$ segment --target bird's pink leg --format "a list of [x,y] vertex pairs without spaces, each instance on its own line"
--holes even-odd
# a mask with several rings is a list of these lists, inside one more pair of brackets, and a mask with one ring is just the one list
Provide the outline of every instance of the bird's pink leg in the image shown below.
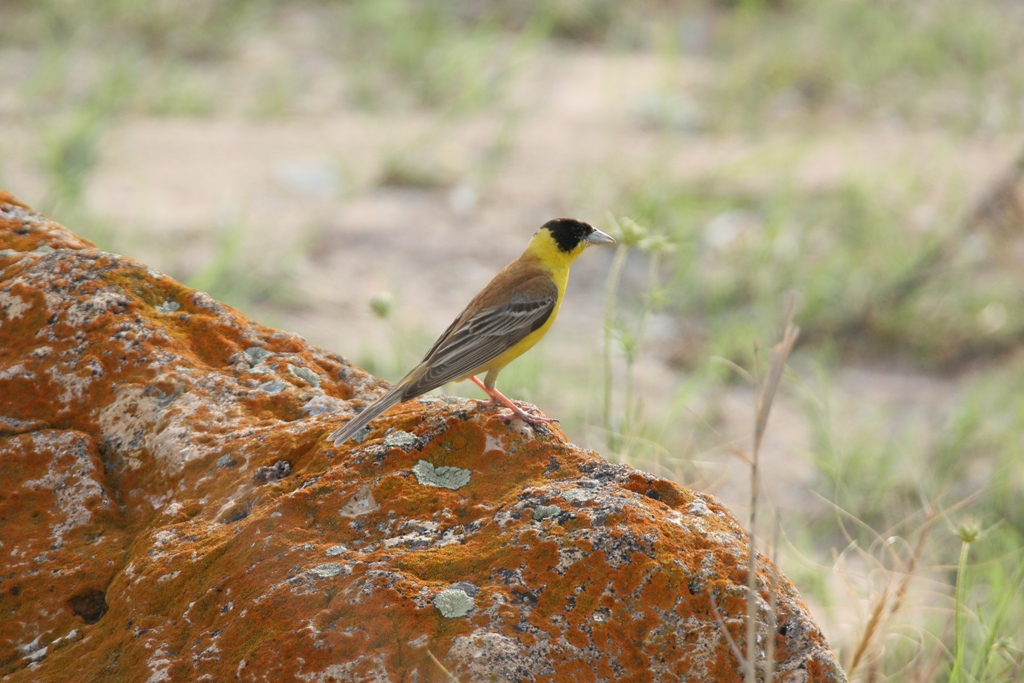
[[483,401],[477,402],[481,405],[500,405],[509,408],[515,416],[533,425],[555,423],[559,421],[554,418],[544,417],[531,414],[518,407],[509,399],[496,389],[489,388],[481,381],[476,377],[472,375],[471,380],[485,392],[492,399],[489,401]]

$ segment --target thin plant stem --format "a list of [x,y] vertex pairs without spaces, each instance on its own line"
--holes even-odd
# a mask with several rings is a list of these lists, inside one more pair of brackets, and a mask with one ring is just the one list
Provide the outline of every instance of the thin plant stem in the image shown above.
[[961,683],[964,653],[963,612],[964,608],[965,577],[970,541],[964,539],[962,543],[957,575],[957,581],[955,593],[954,632],[954,659],[953,668],[949,679],[950,683]]
[[639,420],[641,411],[640,406],[641,398],[634,399],[634,395],[642,397],[643,393],[637,388],[636,372],[637,360],[640,356],[647,318],[653,308],[652,294],[657,284],[657,277],[658,253],[650,255],[648,275],[648,297],[641,309],[634,337],[631,341],[631,347],[626,354],[626,372],[624,392],[624,400],[623,423],[621,431],[624,434],[632,434],[635,426]]
[[903,571],[904,576],[897,587],[890,605],[891,584],[888,580],[884,589],[876,602],[847,669],[848,674],[852,676],[857,670],[865,656],[869,653],[874,637],[887,617],[897,613],[908,590],[910,582],[913,578],[932,524],[938,516],[933,514],[926,521],[908,563]]
[[429,648],[427,652],[430,659],[435,665],[441,669],[448,681],[452,681],[454,683],[460,683],[459,679],[452,674],[437,658]]
[[1013,588],[1005,593],[990,627],[985,636],[984,642],[980,650],[981,656],[976,663],[973,673],[972,679],[979,681],[987,680],[987,671],[989,667],[991,654],[995,644],[996,638],[1006,614],[1012,596],[1019,594],[1024,585],[1024,563],[1022,563],[1010,584]]
[[618,441],[612,422],[612,397],[613,385],[612,350],[614,333],[616,302],[617,292],[621,275],[629,248],[626,244],[622,244],[617,248],[610,271],[606,293],[604,320],[604,352],[603,423],[609,436],[609,445],[612,450],[617,449]]
[[734,655],[741,664],[745,667],[745,658],[737,643],[730,633],[722,615],[717,605],[713,595],[709,593],[709,599],[713,616],[722,633]]
[[778,594],[778,582],[777,571],[779,559],[778,555],[779,539],[781,535],[781,520],[777,511],[774,517],[774,524],[772,544],[772,567],[770,575],[769,598],[768,631],[765,647],[765,664],[764,683],[773,683],[776,649]]
[[750,502],[750,516],[748,554],[747,611],[747,634],[746,642],[747,650],[746,683],[756,683],[756,658],[755,654],[757,613],[757,565],[756,528],[759,493],[759,453],[768,418],[779,386],[784,369],[799,334],[799,328],[793,324],[793,309],[791,305],[785,325],[782,340],[773,347],[770,352],[767,372],[758,394],[755,418],[755,427],[753,448],[750,460],[751,483]]
[[633,418],[633,387],[635,379],[636,356],[632,353],[626,354],[626,369],[625,376],[623,422],[621,428],[621,432],[626,435],[632,434]]
[[755,447],[750,467],[751,475],[751,507],[749,532],[747,598],[748,611],[746,639],[747,666],[745,679],[746,683],[756,683],[756,656],[755,652],[756,642],[757,606],[756,579],[757,569],[756,528],[759,485],[758,451]]

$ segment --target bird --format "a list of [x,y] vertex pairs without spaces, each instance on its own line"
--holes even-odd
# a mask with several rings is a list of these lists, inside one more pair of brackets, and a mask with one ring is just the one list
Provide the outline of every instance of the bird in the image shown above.
[[[495,385],[499,372],[512,361],[533,347],[549,330],[557,315],[566,289],[570,265],[589,246],[616,242],[611,236],[582,221],[570,218],[556,218],[544,223],[533,236],[522,254],[498,273],[473,299],[429,349],[421,361],[384,395],[329,435],[328,440],[336,446],[342,445],[376,418],[396,404],[408,401],[453,381],[472,380],[487,394],[490,400],[477,402],[482,406],[505,406],[516,416],[533,426],[558,421],[552,418],[531,414],[518,406],[496,389]],[[476,376],[486,372],[483,382]]]

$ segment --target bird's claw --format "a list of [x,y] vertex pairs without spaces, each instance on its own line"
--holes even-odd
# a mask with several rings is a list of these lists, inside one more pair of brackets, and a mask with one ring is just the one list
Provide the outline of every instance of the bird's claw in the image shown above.
[[517,411],[513,411],[513,414],[517,417],[532,425],[559,423],[559,419],[555,418],[536,415],[521,408]]
[[[488,400],[476,400],[478,407],[496,407],[500,409],[505,408],[510,409],[511,415],[507,418],[519,419],[533,426],[556,423],[559,423],[559,419],[537,415],[528,412],[514,403],[511,405],[507,405],[498,401]],[[498,417],[506,417],[499,415]]]

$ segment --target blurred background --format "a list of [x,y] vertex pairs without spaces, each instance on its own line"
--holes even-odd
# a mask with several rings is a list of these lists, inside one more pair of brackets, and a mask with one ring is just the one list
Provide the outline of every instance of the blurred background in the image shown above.
[[[790,307],[802,331],[772,412],[761,451],[762,491],[757,537],[801,591],[854,681],[1021,681],[1024,610],[1024,353],[1024,5],[1018,0],[637,0],[478,1],[382,0],[1,0],[0,5],[0,186],[110,251],[130,255],[271,325],[293,331],[392,381],[401,376],[493,273],[519,254],[536,228],[551,216],[577,216],[621,238],[616,248],[590,250],[575,265],[561,319],[546,341],[503,373],[500,388],[557,416],[571,439],[602,454],[721,497],[744,520],[750,513],[750,468],[735,448],[750,452],[757,388]],[[465,383],[446,390],[464,396],[483,396]]]

